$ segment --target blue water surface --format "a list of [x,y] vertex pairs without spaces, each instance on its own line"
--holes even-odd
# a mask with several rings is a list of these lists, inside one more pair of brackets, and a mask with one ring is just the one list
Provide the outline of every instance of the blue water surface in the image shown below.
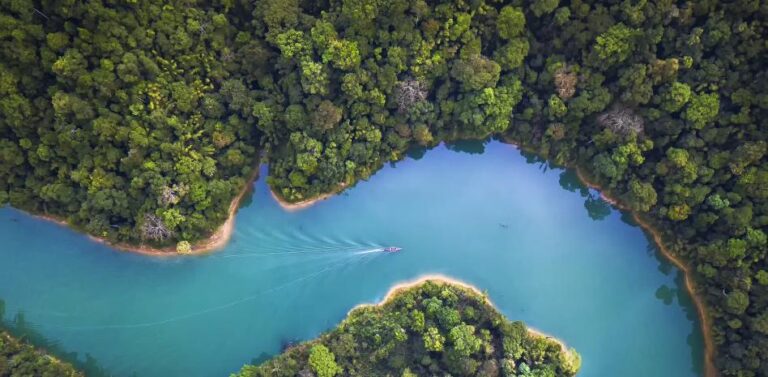
[[[336,325],[355,304],[380,300],[394,283],[432,273],[450,275],[487,291],[494,304],[511,319],[518,319],[577,348],[583,359],[581,376],[697,376],[701,374],[702,344],[698,321],[678,270],[663,259],[642,230],[577,182],[572,172],[550,168],[525,156],[514,147],[497,142],[463,143],[415,152],[410,158],[380,170],[368,181],[302,211],[286,212],[272,199],[263,179],[256,182],[251,200],[237,215],[235,234],[224,250],[204,256],[157,258],[116,251],[68,229],[29,216],[10,208],[0,209],[0,297],[5,325],[83,366],[91,375],[140,376],[225,376],[249,362],[279,353],[283,344],[312,338]],[[376,250],[389,245],[404,247],[401,253],[387,254]]]

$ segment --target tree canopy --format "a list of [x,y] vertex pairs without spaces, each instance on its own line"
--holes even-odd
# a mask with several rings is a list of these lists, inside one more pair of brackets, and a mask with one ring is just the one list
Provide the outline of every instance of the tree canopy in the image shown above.
[[[484,1],[348,0],[317,2],[292,0],[230,1],[109,2],[99,1],[59,3],[39,0],[0,1],[0,203],[65,219],[88,233],[113,241],[174,245],[186,253],[187,243],[208,236],[226,217],[229,204],[243,186],[261,152],[270,165],[269,185],[283,200],[300,201],[350,186],[372,174],[386,162],[402,158],[410,144],[428,145],[463,137],[505,136],[555,163],[580,165],[604,187],[660,230],[670,251],[689,265],[712,322],[718,369],[725,376],[762,376],[768,369],[768,336],[763,331],[768,303],[766,236],[768,229],[768,88],[766,81],[768,6],[758,1],[569,1],[547,0],[499,2]],[[445,344],[450,339],[443,333],[431,345]]]
[[361,376],[418,376],[437,375],[498,377],[503,376],[540,376],[561,377],[574,376],[580,368],[580,357],[574,350],[565,348],[555,340],[530,332],[522,322],[511,322],[490,305],[485,297],[467,288],[439,281],[427,281],[397,292],[381,305],[360,307],[353,310],[339,326],[314,340],[290,347],[280,355],[259,365],[246,365],[234,377],[286,377],[315,375],[330,377],[338,375]]

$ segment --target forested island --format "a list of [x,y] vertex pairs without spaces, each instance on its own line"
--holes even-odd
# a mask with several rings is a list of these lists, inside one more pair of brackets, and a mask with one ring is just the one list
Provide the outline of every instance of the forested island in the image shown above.
[[259,365],[248,365],[232,377],[303,376],[332,377],[337,375],[354,376],[397,376],[408,377],[438,375],[494,377],[499,376],[540,376],[561,377],[574,376],[580,367],[581,360],[576,351],[553,339],[530,330],[521,322],[508,320],[489,303],[486,297],[472,287],[440,277],[429,277],[412,283],[398,286],[379,305],[364,305],[353,309],[339,326],[314,340],[291,346],[280,355]]
[[5,331],[0,330],[0,376],[6,377],[25,377],[29,376],[52,377],[82,377],[85,375],[76,370],[69,364],[63,362],[39,350],[22,340],[14,337]]
[[572,0],[489,1],[359,0],[310,1],[288,0],[185,2],[115,1],[63,2],[19,0],[0,1],[0,203],[64,221],[104,240],[190,251],[193,243],[212,234],[228,218],[231,202],[244,187],[260,155],[270,164],[269,185],[284,201],[299,202],[347,187],[372,174],[386,162],[400,159],[411,144],[431,145],[449,139],[503,136],[555,163],[581,167],[595,182],[659,231],[667,250],[687,264],[711,323],[704,332],[716,348],[716,369],[725,376],[768,376],[768,242],[767,85],[768,4],[755,0],[720,1]]

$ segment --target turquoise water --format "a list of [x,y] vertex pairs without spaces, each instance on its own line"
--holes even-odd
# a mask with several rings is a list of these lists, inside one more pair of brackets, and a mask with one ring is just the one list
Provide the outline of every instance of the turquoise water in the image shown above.
[[[532,161],[511,146],[494,142],[442,146],[387,167],[345,193],[298,212],[285,212],[271,198],[263,180],[257,181],[251,202],[237,214],[236,230],[226,250],[205,256],[161,259],[115,251],[53,223],[37,220],[11,208],[0,209],[0,298],[5,302],[5,324],[36,339],[87,364],[89,371],[120,376],[225,376],[247,362],[278,353],[284,343],[312,338],[337,324],[355,304],[378,301],[394,283],[431,273],[450,275],[485,289],[501,312],[565,341],[583,356],[582,376],[697,376],[701,373],[702,345],[699,326],[679,271],[661,258],[642,231],[577,183],[573,174]],[[373,250],[390,244],[405,248],[400,254],[386,254]]]

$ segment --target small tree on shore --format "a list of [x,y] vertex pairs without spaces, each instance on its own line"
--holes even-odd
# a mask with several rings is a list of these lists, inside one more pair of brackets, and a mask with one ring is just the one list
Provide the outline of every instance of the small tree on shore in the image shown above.
[[182,254],[186,254],[191,253],[192,250],[190,242],[186,241],[179,241],[177,244],[176,249],[177,253]]

